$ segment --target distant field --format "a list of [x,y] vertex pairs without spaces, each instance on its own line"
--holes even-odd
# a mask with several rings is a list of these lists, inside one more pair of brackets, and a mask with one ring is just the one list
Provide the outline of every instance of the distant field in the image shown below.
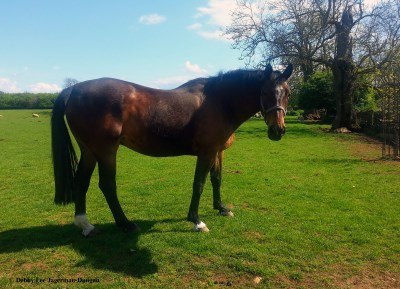
[[[247,121],[238,131],[235,144],[225,154],[222,191],[224,201],[232,208],[235,218],[219,217],[212,208],[211,185],[206,186],[200,206],[200,216],[210,229],[209,233],[193,233],[191,224],[185,220],[190,200],[195,157],[150,158],[121,147],[118,156],[117,181],[120,201],[128,217],[137,222],[143,230],[140,234],[124,234],[114,226],[111,213],[97,185],[98,179],[95,172],[88,194],[88,217],[103,233],[95,238],[85,239],[72,223],[74,209],[72,204],[65,207],[53,205],[53,178],[51,164],[49,110],[0,111],[0,177],[0,287],[53,288],[185,288],[307,288],[400,288],[400,163],[379,161],[380,149],[357,135],[337,135],[326,132],[327,126],[297,123],[293,118],[288,120],[287,134],[279,143],[267,140],[265,124],[260,120]],[[65,283],[71,279],[81,278],[95,283]],[[34,279],[34,284],[22,282],[24,277]],[[255,277],[262,277],[259,285],[254,282]],[[31,113],[38,113],[40,118],[33,118]]]

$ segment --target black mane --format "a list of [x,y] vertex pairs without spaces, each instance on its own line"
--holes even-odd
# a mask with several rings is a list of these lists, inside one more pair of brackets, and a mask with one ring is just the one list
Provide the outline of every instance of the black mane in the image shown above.
[[[262,84],[266,79],[264,70],[252,70],[239,69],[226,72],[220,72],[217,76],[213,76],[206,78],[198,78],[190,80],[174,89],[191,89],[199,86],[203,86],[203,95],[210,97],[220,97],[222,92],[229,94],[236,93],[240,90],[246,90],[246,92],[259,92]],[[279,71],[273,71],[271,75],[271,80],[279,81],[279,78],[282,73]]]
[[[204,87],[204,95],[211,96],[217,94],[220,89],[224,89],[226,91],[227,87],[237,90],[238,88],[243,89],[251,90],[255,89],[259,89],[261,85],[265,80],[265,74],[263,70],[249,70],[239,69],[224,73],[220,72],[217,76],[209,77]],[[278,79],[281,74],[282,73],[278,71],[274,71],[272,75],[273,79]]]
[[234,70],[223,73],[224,72],[220,72],[217,76],[209,77],[208,80],[207,86],[212,85],[218,84],[222,82],[234,82],[251,81],[251,82],[255,81],[259,82],[260,81],[264,78],[264,75],[262,70],[251,70],[237,69],[239,70]]
[[211,97],[220,95],[221,90],[227,93],[234,90],[237,92],[239,85],[241,89],[245,88],[248,89],[254,87],[259,87],[261,83],[263,78],[263,74],[261,70],[244,70],[240,69],[223,73],[221,72],[216,76],[208,78],[208,80],[204,87],[204,94]]

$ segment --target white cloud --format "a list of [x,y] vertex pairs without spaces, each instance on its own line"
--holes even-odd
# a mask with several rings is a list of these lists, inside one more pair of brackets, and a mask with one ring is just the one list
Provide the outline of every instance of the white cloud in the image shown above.
[[197,7],[198,13],[197,17],[202,17],[204,16],[209,17],[208,23],[212,25],[216,25],[221,27],[230,25],[232,21],[231,15],[232,11],[236,8],[236,1],[230,0],[209,0],[206,7]]
[[184,66],[184,74],[172,76],[161,78],[151,82],[150,85],[151,86],[162,89],[168,89],[175,88],[183,84],[192,79],[198,78],[199,77],[203,77],[207,75],[207,71],[199,66],[198,64],[195,64],[189,61],[185,61]]
[[224,35],[222,30],[213,30],[209,31],[198,31],[198,34],[204,38],[206,39],[210,39],[224,41],[230,41],[230,39],[225,35]]
[[165,21],[166,21],[166,17],[158,14],[156,13],[153,14],[143,15],[139,18],[139,22],[146,25],[154,25],[159,24]]
[[201,68],[198,64],[194,64],[189,61],[186,61],[185,63],[185,67],[187,71],[196,74],[204,75],[207,71]]
[[367,8],[371,8],[373,7],[380,2],[382,1],[380,0],[365,0],[364,3]]
[[198,30],[202,28],[202,24],[200,23],[194,23],[188,26],[187,27],[188,30]]
[[17,82],[9,79],[7,78],[0,78],[0,91],[11,93],[15,93],[23,91],[17,86]]
[[230,25],[232,22],[232,13],[236,7],[236,1],[230,0],[208,0],[207,6],[197,8],[198,13],[194,16],[198,21],[198,22],[188,26],[187,29],[191,30],[196,31],[197,34],[206,39],[210,39],[224,41],[231,41],[228,37],[224,35],[223,31],[225,27]]
[[192,77],[188,75],[181,75],[179,76],[174,76],[162,78],[155,80],[153,83],[156,87],[161,88],[174,88],[192,79]]
[[44,92],[51,93],[58,92],[62,90],[61,87],[56,84],[43,83],[41,82],[35,84],[29,85],[30,91],[34,93],[39,93]]

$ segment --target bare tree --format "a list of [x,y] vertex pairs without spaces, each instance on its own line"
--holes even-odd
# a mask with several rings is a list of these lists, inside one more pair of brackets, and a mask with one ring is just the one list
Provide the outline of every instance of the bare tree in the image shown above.
[[72,78],[65,78],[64,80],[63,87],[66,88],[70,87],[80,82],[76,79]]
[[260,1],[238,0],[238,8],[233,14],[233,24],[225,31],[234,41],[234,47],[242,51],[242,57],[253,63],[269,62],[276,59],[283,62],[292,62],[300,66],[305,81],[310,76],[318,65],[324,65],[332,70],[334,77],[334,89],[337,102],[337,113],[332,128],[346,127],[351,129],[353,125],[353,95],[354,85],[359,73],[365,73],[375,71],[393,58],[393,53],[387,53],[388,42],[393,42],[391,47],[395,47],[395,43],[398,39],[398,16],[391,7],[398,5],[399,0],[388,0],[372,9],[366,10],[361,0],[282,0]]
[[317,64],[326,63],[328,56],[326,55],[330,50],[329,45],[333,45],[332,40],[335,34],[331,26],[326,25],[329,19],[330,10],[322,6],[322,2],[315,6],[316,0],[280,0],[262,1],[240,0],[237,2],[238,8],[233,14],[233,24],[227,28],[226,32],[234,41],[233,47],[242,51],[242,58],[246,60],[248,64],[269,63],[275,60],[287,62],[291,62],[300,67],[305,81],[312,75]]

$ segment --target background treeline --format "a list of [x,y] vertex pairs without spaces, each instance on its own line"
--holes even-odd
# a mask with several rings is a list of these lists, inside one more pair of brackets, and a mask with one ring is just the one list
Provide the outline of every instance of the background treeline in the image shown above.
[[[300,119],[307,120],[321,121],[327,123],[332,123],[336,113],[336,101],[333,88],[333,76],[331,71],[327,70],[320,70],[315,72],[305,81],[298,79],[293,79],[292,88],[292,94],[289,101],[288,115],[298,116]],[[354,84],[353,95],[353,122],[352,127],[353,131],[363,132],[373,136],[379,137],[382,130],[382,120],[384,116],[384,111],[382,111],[383,103],[382,105],[383,97],[379,90],[378,83],[378,76],[370,74],[358,77]]]
[[0,109],[48,109],[52,108],[55,100],[58,94],[59,93],[26,93],[28,92],[20,93],[8,93],[0,92]]
[[[292,95],[290,99],[290,110],[300,110],[305,114],[323,110],[328,117],[332,118],[336,113],[336,102],[333,87],[333,76],[331,71],[327,70],[315,71],[306,81],[296,81],[292,87]],[[356,118],[358,114],[368,112],[372,113],[380,110],[380,99],[376,89],[373,84],[374,76],[372,75],[365,75],[356,79],[353,91],[353,112]],[[356,127],[359,124],[355,123]]]

